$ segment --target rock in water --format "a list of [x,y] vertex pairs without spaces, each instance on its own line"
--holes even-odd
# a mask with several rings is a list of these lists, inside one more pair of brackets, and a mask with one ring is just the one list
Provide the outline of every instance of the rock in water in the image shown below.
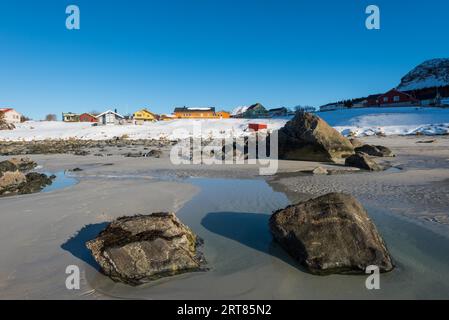
[[133,285],[137,285],[149,282],[156,279],[181,273],[204,270],[204,259],[197,249],[201,241],[188,227],[181,223],[173,213],[154,213],[150,215],[139,215],[131,217],[123,217],[114,221],[95,239],[90,241],[86,244],[95,259],[101,267],[103,272],[114,280]]
[[279,158],[289,160],[321,161],[330,162],[338,159],[345,158],[353,153],[354,148],[350,141],[344,137],[337,131],[331,127],[323,120],[317,116],[309,113],[297,112],[294,118],[288,122],[284,127],[279,130]]
[[377,145],[370,145],[366,144],[355,148],[355,152],[362,152],[367,154],[371,156],[382,157],[390,157],[394,156],[393,152],[388,148],[383,146]]
[[26,175],[26,182],[22,185],[20,186],[19,191],[20,194],[29,194],[41,191],[43,189],[47,186],[51,185],[56,177],[57,176],[51,175],[53,176],[48,176],[45,174],[43,174],[35,172],[31,172],[27,174]]
[[367,154],[361,152],[357,152],[357,153],[348,157],[345,161],[345,165],[371,171],[382,171],[383,169],[378,163],[371,159],[369,157]]
[[311,272],[317,274],[348,273],[364,273],[367,266],[372,265],[378,266],[381,272],[391,271],[394,267],[392,260],[384,242],[378,233],[375,226],[360,203],[350,195],[339,193],[331,193],[326,195],[290,206],[274,213],[270,219],[270,229],[274,237],[286,251],[303,265]]

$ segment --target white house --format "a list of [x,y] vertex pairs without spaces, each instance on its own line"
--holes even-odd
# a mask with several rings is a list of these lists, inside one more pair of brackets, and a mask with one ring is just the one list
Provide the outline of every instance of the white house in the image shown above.
[[336,110],[347,109],[347,107],[342,103],[332,103],[320,107],[320,111],[332,111]]
[[6,123],[10,123],[14,124],[22,122],[21,121],[21,114],[15,110],[11,108],[0,108],[0,112],[4,113],[4,121],[5,119]]
[[120,122],[123,122],[124,118],[125,117],[112,110],[108,110],[104,112],[95,117],[98,119],[98,124],[109,125],[117,125],[122,123]]

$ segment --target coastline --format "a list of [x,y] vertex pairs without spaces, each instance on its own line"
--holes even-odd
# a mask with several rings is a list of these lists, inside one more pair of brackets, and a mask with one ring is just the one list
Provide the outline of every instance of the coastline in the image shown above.
[[[82,171],[70,174],[79,183],[63,189],[23,196],[0,198],[0,286],[1,298],[109,299],[114,298],[161,299],[224,298],[337,298],[352,297],[355,289],[363,286],[364,277],[334,276],[323,278],[306,274],[273,243],[266,227],[266,220],[272,211],[285,205],[332,191],[352,192],[365,206],[382,231],[399,262],[399,270],[385,277],[386,285],[392,288],[388,294],[381,293],[383,298],[398,298],[397,284],[418,272],[423,278],[415,286],[426,286],[437,279],[437,274],[422,265],[420,259],[434,259],[438,270],[446,270],[447,259],[438,252],[435,256],[429,256],[407,243],[415,236],[430,245],[441,235],[441,248],[445,248],[449,233],[449,224],[432,219],[443,214],[448,202],[449,174],[449,137],[431,137],[437,141],[427,144],[416,143],[424,137],[392,137],[365,137],[364,142],[389,146],[398,155],[394,158],[380,158],[397,169],[378,173],[354,172],[340,165],[298,161],[280,161],[278,175],[271,177],[260,177],[257,165],[190,165],[174,166],[169,162],[166,146],[160,158],[129,158],[122,155],[127,148],[140,150],[143,146],[128,146],[123,150],[111,149],[112,155],[99,157],[94,155],[78,156],[69,154],[29,155],[44,171],[59,172],[80,167]],[[96,235],[106,223],[118,216],[173,210],[179,217],[205,240],[205,254],[212,267],[210,272],[190,274],[164,279],[153,284],[134,289],[113,282],[98,272],[83,245],[88,236]],[[68,291],[64,285],[66,265],[81,265],[81,291]],[[337,174],[323,176],[306,173],[318,166],[341,171]],[[444,281],[436,292],[426,292],[429,297],[443,297],[449,290]],[[221,287],[222,291],[214,295],[208,290],[202,290],[204,286]],[[406,298],[416,297],[418,288],[412,288]],[[335,284],[334,289],[325,294],[329,282]],[[376,297],[368,293],[359,293],[361,298]],[[396,236],[394,228],[406,228]],[[303,283],[302,291],[293,284]],[[242,233],[232,233],[233,228]]]

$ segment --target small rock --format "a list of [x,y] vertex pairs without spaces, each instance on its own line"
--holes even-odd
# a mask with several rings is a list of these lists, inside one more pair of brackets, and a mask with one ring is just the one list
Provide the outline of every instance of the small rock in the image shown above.
[[315,175],[326,175],[328,174],[328,170],[322,167],[318,167],[316,168],[311,172]]
[[377,145],[376,146],[372,145],[365,144],[365,145],[358,147],[355,148],[355,152],[361,152],[367,154],[371,156],[380,157],[389,157],[394,156],[393,152],[388,148],[383,146]]
[[129,152],[129,153],[124,154],[125,157],[137,158],[142,157],[143,157],[143,156],[142,152],[134,153]]
[[382,167],[373,160],[369,158],[367,154],[359,152],[355,153],[357,154],[352,155],[345,159],[345,165],[371,171],[382,171],[383,169]]
[[393,270],[394,266],[390,255],[384,242],[364,208],[355,198],[350,195],[339,193],[331,193],[326,195],[290,206],[276,212],[271,216],[269,224],[271,232],[275,240],[293,257],[314,274],[353,273],[365,273],[366,267],[372,265],[378,266],[381,273]]
[[100,266],[103,272],[113,280],[135,285],[146,283],[157,279],[182,273],[205,270],[203,266],[205,262],[202,256],[197,250],[202,241],[172,213],[152,213],[154,214],[119,218],[111,223],[97,238],[86,243],[87,248],[91,251],[94,258]]
[[433,140],[422,140],[415,142],[417,143],[424,144],[428,144],[435,143],[436,141],[436,139],[431,139]]
[[75,150],[74,155],[79,156],[85,156],[89,155],[89,152],[84,150],[78,150],[80,151],[76,151]]
[[162,154],[162,151],[157,149],[153,149],[143,155],[145,157],[149,157],[160,158]]

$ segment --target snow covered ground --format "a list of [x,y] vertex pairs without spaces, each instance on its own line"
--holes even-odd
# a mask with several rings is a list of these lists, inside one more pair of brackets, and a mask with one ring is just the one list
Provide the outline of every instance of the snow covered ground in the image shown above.
[[[247,133],[248,123],[266,123],[269,129],[274,130],[281,128],[289,119],[259,119],[255,120],[245,119],[180,120],[164,121],[142,125],[104,126],[93,126],[87,123],[39,122],[29,122],[18,125],[16,129],[11,131],[0,131],[0,140],[6,141],[60,139],[68,139],[72,138],[88,140],[103,140],[118,137],[126,136],[130,139],[181,139],[189,136],[218,137],[241,136]],[[322,118],[344,135],[354,134],[358,136],[367,136],[382,133],[388,135],[413,135],[417,133],[428,135],[449,134],[449,109],[405,107],[399,108],[371,108],[342,110],[316,113]]]
[[240,119],[217,119],[199,120],[183,119],[148,123],[141,125],[131,125],[93,126],[89,123],[75,123],[53,122],[36,122],[32,121],[17,125],[15,130],[9,131],[0,131],[0,140],[7,141],[16,141],[21,140],[25,141],[55,139],[69,139],[73,138],[85,140],[103,140],[125,136],[130,139],[171,139],[169,140],[182,139],[190,136],[215,137],[233,137],[245,135],[247,131],[248,123],[254,122],[261,123],[266,123],[270,129],[275,130],[281,128],[288,121],[284,119],[262,119],[258,120]]
[[328,112],[322,112],[316,113],[322,118],[344,135],[349,135],[351,132],[357,136],[368,136],[380,133],[387,135],[414,135],[418,133],[425,135],[440,135],[449,133],[449,109],[433,108],[400,107],[396,108],[373,108],[353,109],[339,110]]

